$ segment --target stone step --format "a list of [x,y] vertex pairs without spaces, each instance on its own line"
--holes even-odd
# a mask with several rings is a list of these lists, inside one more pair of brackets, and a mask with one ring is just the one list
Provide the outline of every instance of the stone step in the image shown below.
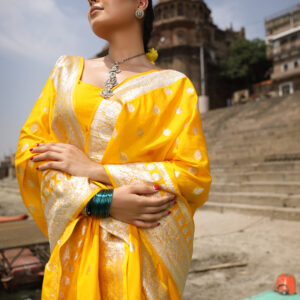
[[[283,146],[274,144],[267,146],[261,147],[257,146],[250,147],[247,149],[243,149],[240,147],[234,148],[234,147],[222,150],[216,151],[215,152],[213,148],[207,147],[207,152],[212,164],[225,164],[229,162],[234,163],[232,162],[237,162],[241,161],[246,164],[250,161],[254,161],[261,162],[272,156],[279,156],[284,154],[288,154],[290,156],[294,155],[296,151],[299,151],[300,147],[300,141],[299,144],[294,146],[287,143]],[[299,159],[294,159],[291,161],[299,161]],[[287,160],[280,160],[283,161],[289,161]],[[273,148],[270,152],[270,150],[273,146]]]
[[216,124],[210,124],[212,125],[201,123],[203,124],[202,128],[208,141],[210,141],[218,143],[218,142],[226,139],[226,136],[235,139],[240,139],[244,137],[251,139],[271,137],[275,137],[276,136],[281,138],[287,135],[285,134],[292,135],[298,133],[298,129],[300,118],[298,117],[292,120],[288,123],[278,125],[272,124],[266,124],[263,119],[258,122],[250,124],[246,124],[241,120],[237,120],[237,125],[230,128],[226,126],[224,121],[219,128]]
[[290,208],[286,207],[284,208],[268,206],[260,205],[239,204],[235,203],[216,203],[212,201],[208,201],[198,209],[204,209],[216,211],[223,213],[233,211],[245,214],[267,216],[271,219],[278,219],[294,221],[300,221],[300,208]]
[[[267,145],[263,146],[254,146],[245,148],[241,147],[230,147],[217,150],[212,147],[207,146],[207,151],[209,158],[213,161],[219,160],[226,162],[226,161],[239,160],[248,157],[248,161],[261,161],[265,160],[265,157],[275,156],[279,156],[281,154],[286,153],[290,153],[291,155],[300,149],[300,143],[296,146],[292,146],[287,143],[286,142],[284,146],[280,145],[273,144],[268,146]],[[294,159],[294,161],[299,161],[299,159]],[[274,148],[270,150],[273,146]],[[286,161],[285,159],[281,161]]]
[[264,192],[266,193],[260,192],[216,192],[212,191],[209,194],[208,202],[209,201],[220,203],[231,203],[244,204],[263,205],[267,205],[277,207],[300,207],[300,195],[290,195],[286,193],[270,193]]
[[299,125],[298,121],[289,126],[285,126],[265,128],[253,129],[249,128],[242,130],[227,131],[217,135],[216,136],[207,134],[205,137],[208,144],[212,144],[216,145],[224,143],[230,143],[235,144],[242,143],[246,143],[250,140],[261,140],[261,138],[271,137],[272,139],[275,137],[281,138],[284,136],[292,136],[296,135],[299,136]]
[[238,183],[230,182],[224,183],[213,181],[211,187],[210,191],[213,192],[256,192],[279,193],[294,194],[298,194],[300,198],[300,182],[294,181],[256,181],[246,182],[248,181]]
[[248,164],[234,164],[229,163],[221,165],[214,164],[212,161],[210,167],[212,173],[221,172],[226,172],[224,173],[232,172],[259,171],[278,171],[282,172],[291,171],[300,171],[300,161],[270,161],[266,162],[260,162]]
[[[217,152],[224,151],[226,152],[231,150],[229,149],[240,149],[244,151],[255,149],[267,148],[274,143],[282,146],[282,148],[287,147],[287,143],[295,147],[299,142],[300,134],[299,129],[297,133],[294,132],[289,134],[286,136],[282,137],[282,134],[272,135],[274,136],[266,136],[251,138],[246,135],[239,138],[233,137],[229,134],[223,135],[223,140],[219,138],[217,142],[215,142],[210,139],[206,139],[206,142],[209,149]],[[270,152],[274,149],[270,148]],[[288,134],[285,131],[284,134]]]
[[16,195],[20,194],[19,187],[0,187],[0,194],[3,193],[7,193],[16,194]]
[[278,172],[268,171],[264,172],[258,171],[233,172],[226,172],[226,175],[223,171],[221,172],[212,172],[213,181],[216,182],[220,183],[233,182],[237,183],[245,181],[295,181],[300,182],[300,171],[282,171]]
[[0,182],[0,189],[7,187],[16,188],[20,187],[18,186],[18,182],[17,179],[13,179],[3,178],[5,179],[1,179]]

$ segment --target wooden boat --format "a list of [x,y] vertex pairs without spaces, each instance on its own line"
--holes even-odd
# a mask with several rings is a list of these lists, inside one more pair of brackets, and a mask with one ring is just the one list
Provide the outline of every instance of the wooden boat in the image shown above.
[[50,253],[48,240],[42,233],[33,220],[27,220],[27,215],[17,216],[18,221],[6,218],[0,222],[0,284],[5,290],[12,291],[25,287],[41,286],[43,278],[45,265],[49,259]]

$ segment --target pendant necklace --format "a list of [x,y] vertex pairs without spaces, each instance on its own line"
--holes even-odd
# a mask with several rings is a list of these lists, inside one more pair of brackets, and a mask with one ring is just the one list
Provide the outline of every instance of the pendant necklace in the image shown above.
[[124,62],[132,58],[143,55],[146,53],[144,52],[128,58],[116,62],[110,55],[108,52],[108,55],[107,55],[112,62],[113,63],[109,70],[109,77],[105,82],[105,89],[101,91],[100,95],[105,98],[109,98],[113,95],[113,91],[111,89],[118,84],[116,76],[116,73],[120,73],[122,71],[119,69],[119,65]]

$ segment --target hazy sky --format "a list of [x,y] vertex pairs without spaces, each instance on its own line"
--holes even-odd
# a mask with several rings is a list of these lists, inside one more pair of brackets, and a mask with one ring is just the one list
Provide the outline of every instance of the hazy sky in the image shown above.
[[[90,28],[87,17],[89,5],[87,0],[14,0],[6,1],[2,0],[0,11],[0,88],[1,92],[0,101],[0,161],[6,155],[15,151],[17,144],[20,130],[28,117],[33,106],[42,89],[57,58],[62,54],[79,55],[88,58],[99,52],[106,42],[95,36]],[[264,18],[283,9],[287,8],[300,2],[299,0],[206,0],[207,5],[212,11],[213,20],[219,27],[224,29],[232,24],[235,30],[245,27],[247,38],[252,39],[256,37],[264,38]]]

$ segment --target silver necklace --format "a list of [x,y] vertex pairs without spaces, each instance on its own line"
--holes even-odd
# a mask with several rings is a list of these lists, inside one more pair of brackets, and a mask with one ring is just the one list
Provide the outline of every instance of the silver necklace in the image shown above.
[[107,55],[112,62],[113,63],[109,70],[109,77],[105,82],[105,89],[101,91],[100,95],[105,98],[110,98],[113,94],[112,88],[118,84],[116,76],[116,73],[120,73],[122,71],[119,69],[119,65],[124,62],[128,60],[145,54],[145,52],[144,52],[134,56],[126,58],[122,60],[116,62],[110,55],[108,52],[108,55]]

